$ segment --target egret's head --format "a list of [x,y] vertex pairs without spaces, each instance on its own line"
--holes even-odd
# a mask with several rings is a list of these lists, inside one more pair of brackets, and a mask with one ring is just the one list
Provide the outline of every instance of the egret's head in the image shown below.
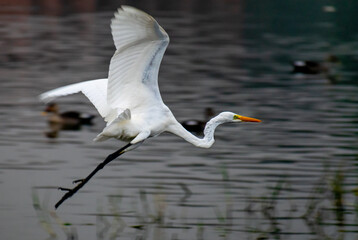
[[234,114],[233,119],[234,122],[261,122],[261,120],[254,118],[244,116],[236,114]]
[[244,116],[240,115],[230,112],[224,112],[219,115],[224,119],[229,122],[261,122],[261,120],[254,118]]

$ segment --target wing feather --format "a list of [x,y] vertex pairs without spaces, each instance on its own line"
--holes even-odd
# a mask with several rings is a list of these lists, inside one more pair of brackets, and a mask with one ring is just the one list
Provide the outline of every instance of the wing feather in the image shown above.
[[52,101],[57,98],[60,97],[81,92],[89,99],[96,108],[102,117],[104,118],[108,117],[109,113],[111,112],[111,108],[107,105],[107,85],[108,79],[99,79],[97,80],[93,80],[82,82],[61,87],[44,93],[39,96],[40,100],[44,102],[48,102]]
[[115,14],[115,18],[112,19],[111,26],[114,42],[117,50],[111,60],[109,71],[109,78],[107,90],[108,94],[107,99],[112,108],[134,108],[137,106],[143,106],[152,100],[162,102],[160,95],[157,81],[160,64],[169,41],[169,37],[162,27],[149,15],[135,8],[127,6],[122,6]]
[[111,60],[108,79],[102,79],[83,82],[62,87],[46,92],[40,95],[41,100],[47,102],[51,101],[58,97],[81,92],[90,100],[104,119],[109,123],[117,118],[120,113],[127,108],[133,111],[138,107],[142,107],[148,110],[148,104],[155,104],[162,103],[157,81],[160,64],[169,41],[169,37],[165,31],[156,21],[153,17],[135,8],[127,6],[123,6],[116,12],[111,24],[112,33],[116,51]]

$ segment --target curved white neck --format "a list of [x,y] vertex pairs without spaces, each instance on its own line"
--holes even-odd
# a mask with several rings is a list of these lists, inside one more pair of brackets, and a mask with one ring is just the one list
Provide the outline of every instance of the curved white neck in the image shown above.
[[173,125],[168,128],[168,131],[182,138],[192,144],[198,147],[205,148],[209,148],[213,145],[214,141],[215,143],[214,134],[216,127],[223,123],[227,122],[222,117],[218,116],[217,116],[213,118],[206,124],[204,131],[204,136],[203,138],[199,138],[195,136],[186,130],[181,124],[177,122]]

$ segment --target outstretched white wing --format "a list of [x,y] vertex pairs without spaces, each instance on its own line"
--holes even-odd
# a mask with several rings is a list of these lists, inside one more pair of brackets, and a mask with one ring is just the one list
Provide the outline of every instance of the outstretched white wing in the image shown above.
[[99,79],[95,80],[87,81],[69,85],[52,90],[44,93],[39,96],[40,100],[45,102],[49,102],[59,97],[81,92],[89,99],[96,108],[102,117],[104,118],[108,117],[111,111],[110,107],[108,106],[106,96],[107,98],[107,85],[108,79]]
[[111,60],[108,79],[107,98],[108,102],[113,109],[121,108],[124,109],[128,108],[132,110],[139,106],[144,107],[154,102],[152,101],[162,102],[158,86],[158,72],[163,55],[169,42],[169,37],[163,28],[149,15],[137,9],[127,6],[122,6],[115,14],[115,18],[112,19],[111,28],[114,41],[117,50]]

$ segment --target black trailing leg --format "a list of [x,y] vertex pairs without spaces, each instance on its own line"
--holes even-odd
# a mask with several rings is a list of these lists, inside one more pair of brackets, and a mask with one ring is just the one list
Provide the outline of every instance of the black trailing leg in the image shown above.
[[69,198],[73,195],[87,183],[95,174],[107,164],[118,157],[119,156],[124,153],[125,150],[133,144],[131,144],[130,143],[113,153],[107,156],[107,158],[94,169],[86,178],[79,180],[74,181],[74,183],[78,183],[79,184],[75,187],[71,189],[65,188],[60,188],[62,187],[58,188],[63,191],[67,191],[67,193],[56,203],[55,208],[57,209],[65,200]]

